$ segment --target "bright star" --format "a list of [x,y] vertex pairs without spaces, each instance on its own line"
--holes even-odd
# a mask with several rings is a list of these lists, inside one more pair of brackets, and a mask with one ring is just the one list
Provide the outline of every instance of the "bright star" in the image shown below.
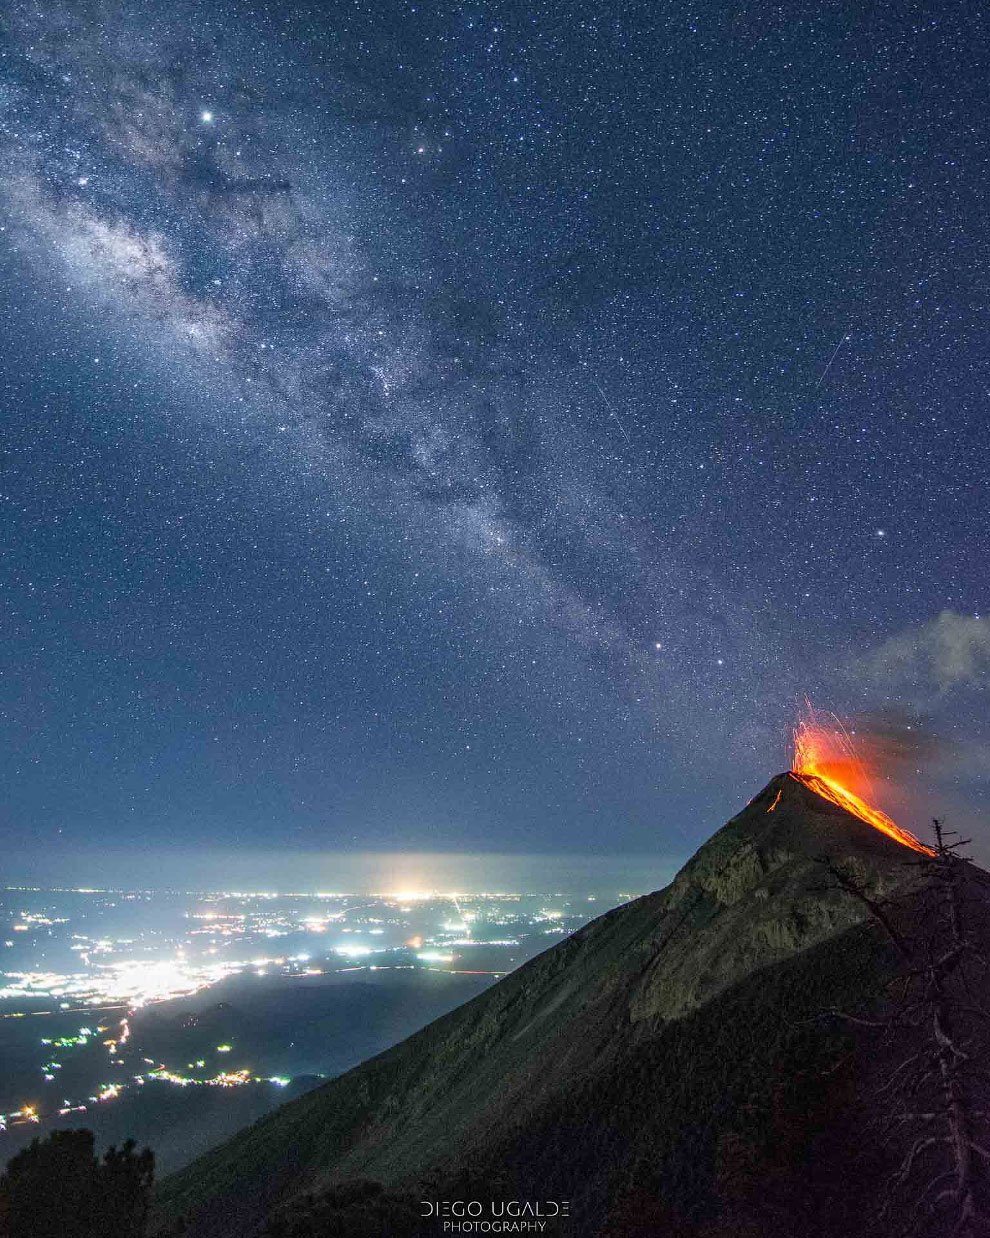
[[213,113],[209,111],[203,111],[201,114],[201,119],[203,123],[211,123],[213,119]]

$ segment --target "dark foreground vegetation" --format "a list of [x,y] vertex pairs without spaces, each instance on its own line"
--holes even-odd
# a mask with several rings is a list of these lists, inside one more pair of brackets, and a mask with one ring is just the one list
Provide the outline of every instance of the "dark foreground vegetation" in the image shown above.
[[94,1134],[87,1129],[55,1131],[46,1140],[37,1139],[13,1158],[0,1179],[0,1237],[5,1238],[97,1238],[98,1234],[114,1238],[141,1238],[145,1234],[154,1169],[154,1157],[148,1148],[139,1153],[130,1140],[119,1149],[111,1148],[99,1159],[94,1152]]

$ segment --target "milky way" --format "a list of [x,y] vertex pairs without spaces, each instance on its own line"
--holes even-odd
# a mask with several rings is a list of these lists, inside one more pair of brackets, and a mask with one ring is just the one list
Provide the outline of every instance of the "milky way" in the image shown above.
[[981,616],[986,545],[985,410],[987,396],[986,41],[976,6],[848,19],[800,4],[777,9],[635,5],[241,7],[8,6],[0,121],[9,429],[3,484],[12,533],[5,592],[11,631],[4,711],[15,796],[9,826],[86,839],[136,827],[246,842],[566,848],[686,845],[783,763],[788,726],[803,692],[839,712],[881,711],[948,738],[923,774],[967,821],[980,806],[988,762],[978,720],[990,662],[990,625]]

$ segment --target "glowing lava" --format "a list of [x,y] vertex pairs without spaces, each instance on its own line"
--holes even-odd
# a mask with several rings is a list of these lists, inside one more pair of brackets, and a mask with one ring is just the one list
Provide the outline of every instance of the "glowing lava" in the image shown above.
[[807,700],[794,733],[794,756],[791,774],[814,792],[876,828],[903,845],[919,853],[930,855],[935,853],[909,832],[898,827],[885,813],[871,807],[848,783],[868,793],[870,784],[869,774],[852,738],[834,715],[818,713]]

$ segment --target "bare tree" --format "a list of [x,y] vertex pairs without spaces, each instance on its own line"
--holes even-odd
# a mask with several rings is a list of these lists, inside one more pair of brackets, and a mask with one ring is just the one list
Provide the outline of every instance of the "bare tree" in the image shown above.
[[921,1234],[943,1238],[989,1238],[990,1228],[990,1074],[985,1065],[990,1044],[990,1016],[980,1000],[987,983],[987,930],[990,923],[990,878],[957,853],[969,840],[951,842],[941,820],[933,820],[934,854],[916,862],[923,876],[918,892],[901,907],[871,895],[854,877],[830,860],[824,863],[840,888],[862,902],[896,947],[902,961],[877,1018],[855,1016],[836,1010],[827,1012],[880,1032],[886,1058],[891,1051],[897,1064],[887,1070],[874,1096],[878,1122],[888,1143],[898,1149],[898,1161],[878,1210],[877,1227],[880,1233]]

